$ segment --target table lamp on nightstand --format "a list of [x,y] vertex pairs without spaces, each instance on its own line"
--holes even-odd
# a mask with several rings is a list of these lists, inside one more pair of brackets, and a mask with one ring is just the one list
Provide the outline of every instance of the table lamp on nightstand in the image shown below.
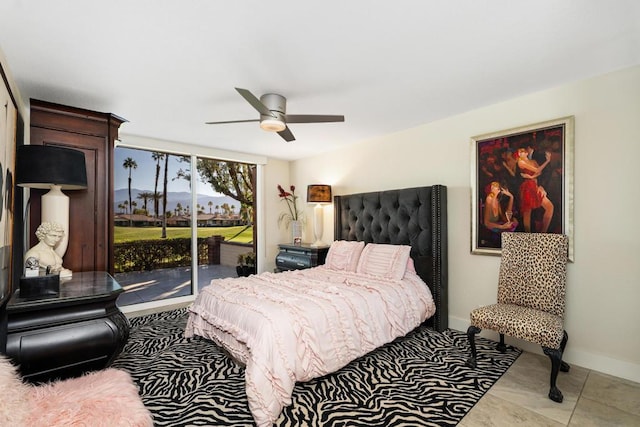
[[331,203],[331,185],[321,185],[315,184],[313,185],[308,185],[307,192],[307,203],[316,203],[314,210],[314,238],[315,240],[312,246],[323,246],[326,244],[322,242],[323,228],[323,204]]
[[67,250],[69,235],[69,198],[60,190],[78,190],[87,188],[87,178],[84,152],[73,149],[48,145],[24,145],[17,148],[16,161],[16,185],[23,187],[48,190],[51,190],[41,197],[41,222],[60,224],[63,229],[63,235],[54,248],[55,252],[62,258]]

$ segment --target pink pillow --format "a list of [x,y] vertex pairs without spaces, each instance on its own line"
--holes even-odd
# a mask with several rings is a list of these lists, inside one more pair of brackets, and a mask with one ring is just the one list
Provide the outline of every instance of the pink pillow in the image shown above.
[[359,258],[364,246],[364,242],[360,241],[343,241],[334,241],[329,249],[325,262],[326,267],[333,270],[355,272],[357,267]]
[[406,245],[376,244],[370,243],[365,246],[360,257],[356,271],[358,273],[372,275],[387,278],[393,280],[401,280],[405,272],[410,254],[411,247]]
[[410,272],[418,274],[417,273],[415,267],[414,261],[410,256],[407,261],[406,269],[405,272]]

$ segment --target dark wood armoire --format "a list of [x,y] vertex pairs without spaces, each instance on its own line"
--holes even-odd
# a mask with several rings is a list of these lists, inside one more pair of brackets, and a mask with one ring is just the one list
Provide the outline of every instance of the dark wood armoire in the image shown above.
[[[70,198],[69,243],[63,261],[64,267],[74,271],[106,271],[113,274],[113,170],[114,141],[118,138],[118,129],[125,120],[111,113],[103,113],[31,99],[30,104],[30,144],[49,145],[76,149],[85,152],[88,189],[64,192]],[[32,189],[30,199],[29,248],[38,242],[34,232],[41,222],[41,196],[47,191]]]

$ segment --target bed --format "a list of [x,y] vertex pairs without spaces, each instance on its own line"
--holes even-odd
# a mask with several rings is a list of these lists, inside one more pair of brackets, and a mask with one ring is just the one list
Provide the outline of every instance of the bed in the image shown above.
[[337,371],[351,361],[409,332],[426,321],[439,331],[447,329],[447,251],[446,186],[421,187],[338,196],[334,198],[335,235],[325,265],[309,269],[254,275],[247,278],[216,279],[203,289],[191,307],[185,331],[186,338],[197,335],[213,341],[220,345],[237,361],[245,366],[245,381],[250,410],[258,426],[272,426],[284,406],[291,404],[291,395],[296,382],[302,382]]

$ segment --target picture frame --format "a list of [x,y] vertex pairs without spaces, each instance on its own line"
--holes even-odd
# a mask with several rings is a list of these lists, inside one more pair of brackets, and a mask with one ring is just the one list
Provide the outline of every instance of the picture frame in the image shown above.
[[471,137],[471,253],[483,255],[501,255],[501,233],[505,231],[532,232],[544,232],[568,235],[569,241],[569,261],[574,261],[573,201],[574,183],[574,115]]

